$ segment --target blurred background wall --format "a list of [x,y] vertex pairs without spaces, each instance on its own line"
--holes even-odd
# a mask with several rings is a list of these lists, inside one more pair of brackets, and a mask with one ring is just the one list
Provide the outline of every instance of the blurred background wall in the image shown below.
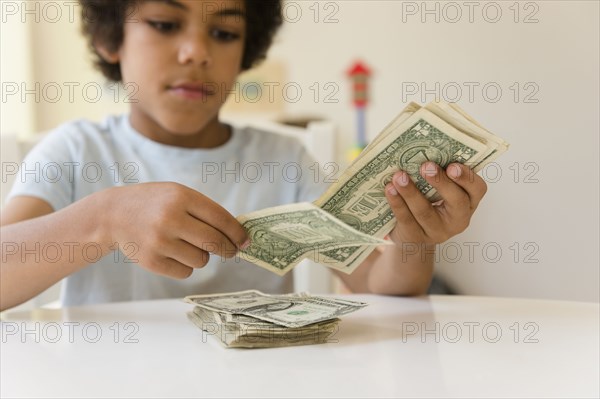
[[[263,97],[272,86],[276,100],[256,104],[254,91],[249,104],[229,104],[225,111],[228,117],[319,117],[333,121],[338,128],[336,161],[343,167],[347,162],[346,156],[357,135],[350,80],[345,73],[356,60],[362,60],[372,71],[366,115],[367,136],[372,139],[409,101],[424,103],[438,99],[456,102],[483,125],[512,144],[509,152],[481,172],[490,189],[467,231],[438,247],[437,272],[459,293],[469,294],[599,301],[599,31],[599,3],[595,1],[536,1],[428,2],[359,0],[355,1],[286,1],[284,11],[286,22],[262,70]],[[2,88],[1,132],[29,138],[74,118],[101,119],[106,114],[127,111],[126,91],[106,84],[92,68],[86,45],[79,33],[79,6],[74,1],[2,1],[1,62]]]

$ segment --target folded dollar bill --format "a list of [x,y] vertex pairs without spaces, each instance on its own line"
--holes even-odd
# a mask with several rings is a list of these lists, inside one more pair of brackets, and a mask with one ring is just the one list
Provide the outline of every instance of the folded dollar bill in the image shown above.
[[280,206],[259,211],[239,217],[238,220],[248,232],[252,243],[246,250],[240,252],[240,257],[276,273],[282,275],[290,270],[304,259],[310,259],[315,262],[334,266],[347,247],[369,247],[374,248],[380,245],[389,245],[391,242],[361,232],[341,221],[322,209],[311,203],[296,203],[298,204]]
[[484,128],[457,105],[443,102],[433,102],[422,107],[411,102],[361,153],[326,192],[312,204],[295,204],[266,209],[237,217],[248,232],[253,244],[239,253],[241,257],[279,275],[285,274],[304,259],[309,259],[348,274],[355,270],[393,228],[396,221],[385,197],[384,188],[391,180],[394,173],[400,170],[406,171],[419,189],[432,203],[443,199],[437,192],[419,173],[421,165],[432,160],[444,168],[454,161],[468,166],[476,173],[503,153],[510,147],[507,143]]

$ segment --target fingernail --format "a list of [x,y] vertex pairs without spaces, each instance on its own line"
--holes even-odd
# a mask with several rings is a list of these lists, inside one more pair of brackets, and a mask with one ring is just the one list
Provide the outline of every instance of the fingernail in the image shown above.
[[398,194],[397,190],[392,186],[390,186],[387,190],[388,194],[390,194],[392,196],[397,196]]
[[249,239],[247,239],[244,243],[239,246],[240,250],[244,250],[250,246],[251,244],[251,240]]
[[428,163],[425,163],[422,169],[422,173],[427,176],[432,177],[437,175],[437,166],[435,163],[431,162],[426,162]]
[[395,178],[395,182],[400,186],[402,187],[406,187],[408,185],[409,181],[409,179],[408,174],[407,174],[403,172],[398,176]]
[[453,165],[455,164],[448,166],[448,175],[453,179],[457,179],[461,176],[462,172],[462,169],[457,165]]

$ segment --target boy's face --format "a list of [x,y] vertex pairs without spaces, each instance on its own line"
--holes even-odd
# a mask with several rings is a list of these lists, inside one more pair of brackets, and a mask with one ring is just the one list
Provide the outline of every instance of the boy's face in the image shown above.
[[124,83],[137,88],[131,110],[131,121],[134,127],[150,138],[168,144],[186,146],[211,147],[220,143],[223,130],[219,128],[218,113],[241,70],[246,25],[243,0],[149,0],[138,2],[130,13],[125,23],[123,44],[115,55],[120,63]]

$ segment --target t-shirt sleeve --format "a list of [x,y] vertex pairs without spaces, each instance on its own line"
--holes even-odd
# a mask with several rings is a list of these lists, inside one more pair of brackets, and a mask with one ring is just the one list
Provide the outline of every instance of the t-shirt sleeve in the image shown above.
[[7,197],[7,202],[11,199],[18,196],[27,196],[39,198],[48,202],[53,209],[57,211],[73,203],[73,186],[78,163],[73,159],[65,132],[60,128],[49,133],[29,152],[21,163],[14,168],[16,175],[13,185]]

